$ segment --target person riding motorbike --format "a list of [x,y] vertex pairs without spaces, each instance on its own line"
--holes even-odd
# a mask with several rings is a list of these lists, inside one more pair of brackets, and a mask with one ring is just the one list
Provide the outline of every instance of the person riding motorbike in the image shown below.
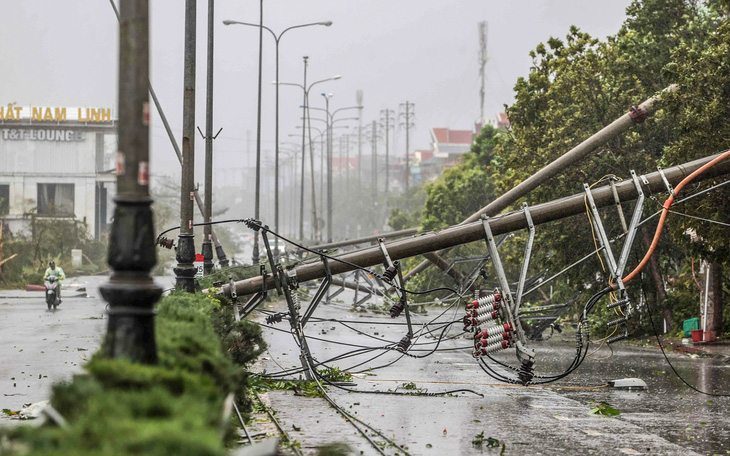
[[55,261],[50,261],[49,266],[46,270],[44,276],[44,280],[48,280],[48,277],[53,276],[57,277],[58,284],[57,288],[58,298],[59,305],[61,302],[61,294],[62,282],[65,278],[65,274],[63,270],[60,266],[56,267]]

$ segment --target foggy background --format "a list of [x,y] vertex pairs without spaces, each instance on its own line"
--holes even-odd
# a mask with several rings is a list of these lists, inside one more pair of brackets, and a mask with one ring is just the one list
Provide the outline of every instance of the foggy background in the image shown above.
[[[355,105],[357,89],[364,91],[363,125],[380,118],[380,109],[395,109],[406,100],[415,103],[415,127],[411,135],[411,150],[429,147],[429,127],[471,129],[479,116],[478,22],[488,20],[488,52],[485,115],[488,119],[512,101],[512,87],[517,77],[526,74],[532,62],[527,52],[551,36],[563,37],[572,23],[600,39],[619,30],[628,1],[526,1],[346,0],[335,1],[267,0],[264,6],[264,24],[278,32],[292,25],[331,20],[332,27],[315,26],[286,32],[280,46],[280,81],[302,83],[303,55],[309,56],[308,83],[339,74],[342,79],[317,85],[310,95],[312,107],[325,107],[320,92],[332,92],[331,109]],[[118,24],[107,0],[32,0],[0,2],[0,104],[113,107],[116,116]],[[258,23],[259,1],[218,0],[215,6],[215,82],[214,131],[224,128],[215,143],[215,168],[221,177],[228,170],[255,165],[258,28],[222,25],[224,19]],[[151,81],[180,143],[182,122],[184,0],[159,0],[151,2]],[[262,150],[264,162],[273,162],[275,50],[273,37],[264,31]],[[179,165],[156,111],[152,109],[151,141],[152,174],[179,174]],[[198,46],[196,123],[205,132],[207,0],[198,0]],[[283,86],[280,90],[280,142],[302,142],[287,135],[299,133],[302,93],[299,88]],[[392,162],[406,154],[404,131],[394,129]],[[204,140],[196,136],[196,180],[202,184]],[[241,184],[242,193],[253,188],[253,182]],[[369,154],[369,144],[362,149]]]

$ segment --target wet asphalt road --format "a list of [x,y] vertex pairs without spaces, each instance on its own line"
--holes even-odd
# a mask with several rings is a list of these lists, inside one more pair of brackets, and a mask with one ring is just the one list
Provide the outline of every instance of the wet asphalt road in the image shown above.
[[[83,363],[98,349],[106,326],[105,304],[98,293],[97,287],[106,277],[67,278],[62,295],[63,301],[56,311],[47,311],[43,292],[0,290],[0,372],[0,408],[18,410],[25,404],[49,399],[52,385],[70,379],[73,374],[81,372]],[[75,291],[81,287],[86,287],[86,293]],[[3,416],[0,421],[8,419]]]
[[[457,338],[441,343],[440,348],[447,349],[421,359],[404,357],[390,366],[369,371],[365,368],[385,365],[401,357],[397,352],[376,351],[327,364],[347,369],[378,355],[376,359],[354,369],[357,385],[350,388],[361,391],[392,391],[409,382],[432,393],[465,388],[483,395],[460,393],[450,397],[406,396],[345,391],[329,387],[330,394],[339,405],[385,434],[413,455],[446,455],[499,454],[503,442],[506,454],[578,455],[589,454],[656,454],[679,455],[730,453],[730,402],[729,398],[709,397],[693,392],[675,377],[658,349],[618,343],[611,358],[609,350],[603,349],[585,362],[574,374],[556,383],[545,386],[524,387],[502,384],[492,379],[481,370],[467,348],[470,339]],[[305,329],[314,358],[320,362],[363,346],[381,346],[400,339],[405,332],[402,318],[394,320],[383,314],[351,312],[349,304],[320,305],[315,318],[347,320],[347,325],[364,333],[359,334],[342,324],[331,321],[312,321]],[[317,447],[327,442],[345,441],[357,450],[354,454],[379,454],[322,399],[296,396],[289,391],[271,391],[267,395],[284,427],[302,446],[305,453],[314,454]],[[670,352],[670,359],[687,381],[701,389],[730,392],[730,347],[719,347],[715,357],[697,358]],[[270,373],[299,366],[299,350],[288,330],[290,325],[285,321],[264,331],[271,348],[255,368]],[[537,373],[558,373],[568,364],[574,353],[570,335],[533,345],[538,351]],[[608,380],[636,376],[649,384],[646,391],[627,391],[605,387]],[[605,401],[622,413],[617,418],[589,414],[595,403]],[[471,443],[480,432],[501,442],[496,449],[476,446]],[[439,312],[432,307],[428,316],[414,316],[414,322],[426,322]],[[423,354],[434,345],[420,345],[414,354]],[[514,362],[514,351],[499,356],[502,360]],[[284,311],[284,303],[266,305],[272,310]],[[432,344],[435,339],[421,338],[417,343]],[[457,335],[461,328],[456,324],[450,334]],[[393,448],[386,448],[386,454],[397,454]]]
[[[389,364],[401,355],[380,350],[330,363],[356,372],[356,391],[397,391],[407,381],[430,393],[466,388],[484,396],[466,392],[446,397],[405,396],[344,391],[329,387],[330,395],[339,405],[382,432],[413,455],[448,455],[499,454],[503,442],[506,454],[582,455],[587,454],[667,454],[671,455],[726,454],[730,449],[730,401],[726,398],[708,397],[692,392],[674,376],[657,349],[621,344],[609,359],[589,359],[572,376],[547,387],[522,387],[502,384],[491,379],[476,364],[470,354],[468,339],[458,338],[441,343],[442,351],[420,359],[404,357],[387,367],[370,371],[366,368]],[[52,384],[70,379],[99,346],[106,326],[105,306],[96,288],[105,278],[84,278],[73,281],[87,287],[89,297],[75,297],[74,287],[64,290],[64,302],[56,312],[46,312],[42,293],[0,291],[0,408],[19,409],[23,404],[49,399]],[[362,346],[382,346],[400,339],[405,332],[402,319],[392,320],[384,314],[351,312],[348,304],[321,305],[305,331],[315,357],[319,362]],[[336,441],[349,442],[356,454],[378,454],[357,431],[321,398],[296,397],[291,391],[271,391],[263,397],[277,412],[277,418],[307,454],[314,454],[318,446]],[[687,381],[701,389],[730,391],[730,347],[719,347],[716,357],[696,358],[672,352],[669,357]],[[286,368],[299,367],[298,350],[285,321],[264,331],[270,347],[254,370],[273,372]],[[564,341],[554,340],[534,344],[538,352],[538,372],[559,372],[573,354],[568,335]],[[650,386],[646,391],[614,390],[603,386],[607,380],[638,376]],[[622,413],[612,418],[587,414],[595,402],[606,401]],[[432,348],[436,339],[423,337],[416,342],[413,354],[422,355]],[[472,442],[482,431],[485,439],[490,437],[500,441],[496,448],[474,446]],[[414,315],[414,323],[419,326],[433,318],[441,309],[431,308],[428,316]],[[363,334],[328,319],[344,320]],[[284,303],[266,304],[273,310],[284,310]],[[603,358],[610,353],[602,349],[594,358]],[[396,454],[395,448],[385,447],[386,454]],[[502,356],[505,361],[513,359],[510,352]]]

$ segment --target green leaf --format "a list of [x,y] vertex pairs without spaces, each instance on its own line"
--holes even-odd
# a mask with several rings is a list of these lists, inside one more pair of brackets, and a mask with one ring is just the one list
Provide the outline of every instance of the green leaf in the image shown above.
[[603,416],[616,416],[621,413],[619,410],[612,407],[606,402],[601,402],[597,403],[592,403],[597,406],[588,412],[590,414],[595,414]]

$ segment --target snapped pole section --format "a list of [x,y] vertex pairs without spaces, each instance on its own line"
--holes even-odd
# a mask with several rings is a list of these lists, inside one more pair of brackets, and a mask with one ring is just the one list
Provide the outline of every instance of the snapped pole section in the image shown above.
[[[391,242],[386,246],[393,261],[484,239],[484,229],[481,222],[470,223],[452,226],[439,232],[429,232],[420,236]],[[585,194],[581,193],[530,207],[530,213],[535,226],[576,215],[585,213]],[[528,225],[522,209],[490,218],[490,227],[494,235],[502,234],[525,229]],[[384,257],[379,247],[372,247],[335,257],[361,267],[369,267],[384,262]],[[675,185],[691,173],[718,156],[714,155],[663,170],[668,182]],[[324,270],[321,264],[314,263],[302,265],[294,269],[298,280],[302,282],[324,277]],[[653,172],[642,177],[643,192],[664,192],[666,188],[659,172]],[[614,204],[613,193],[609,184],[591,191],[597,208]],[[637,190],[630,178],[615,185],[618,194],[623,202],[637,198]],[[250,294],[261,288],[261,277],[235,282],[236,292],[241,295]],[[730,161],[722,161],[695,179],[699,181],[730,173]],[[330,268],[332,274],[340,274],[354,270],[355,266],[331,259]],[[226,284],[221,293],[228,294],[229,288]]]
[[[462,222],[462,224],[470,223],[478,220],[482,215],[493,216],[499,213],[533,190],[578,162],[582,160],[598,148],[604,145],[610,140],[631,128],[634,124],[641,123],[651,114],[655,111],[655,103],[661,98],[661,94],[665,92],[672,92],[678,90],[678,86],[673,84],[663,90],[658,94],[653,96],[637,106],[632,106],[629,111],[557,159],[552,162],[481,209]],[[423,271],[431,264],[428,260],[424,260],[404,276],[404,281]]]
[[157,364],[153,305],[161,296],[162,288],[155,284],[149,273],[156,263],[155,234],[149,189],[149,102],[148,98],[149,50],[149,11],[148,0],[127,0],[122,2],[120,14],[118,100],[119,111],[117,169],[117,193],[109,243],[108,263],[113,272],[109,280],[100,287],[100,292],[109,305],[109,316],[104,345],[105,356],[113,359],[120,358],[146,364]]

